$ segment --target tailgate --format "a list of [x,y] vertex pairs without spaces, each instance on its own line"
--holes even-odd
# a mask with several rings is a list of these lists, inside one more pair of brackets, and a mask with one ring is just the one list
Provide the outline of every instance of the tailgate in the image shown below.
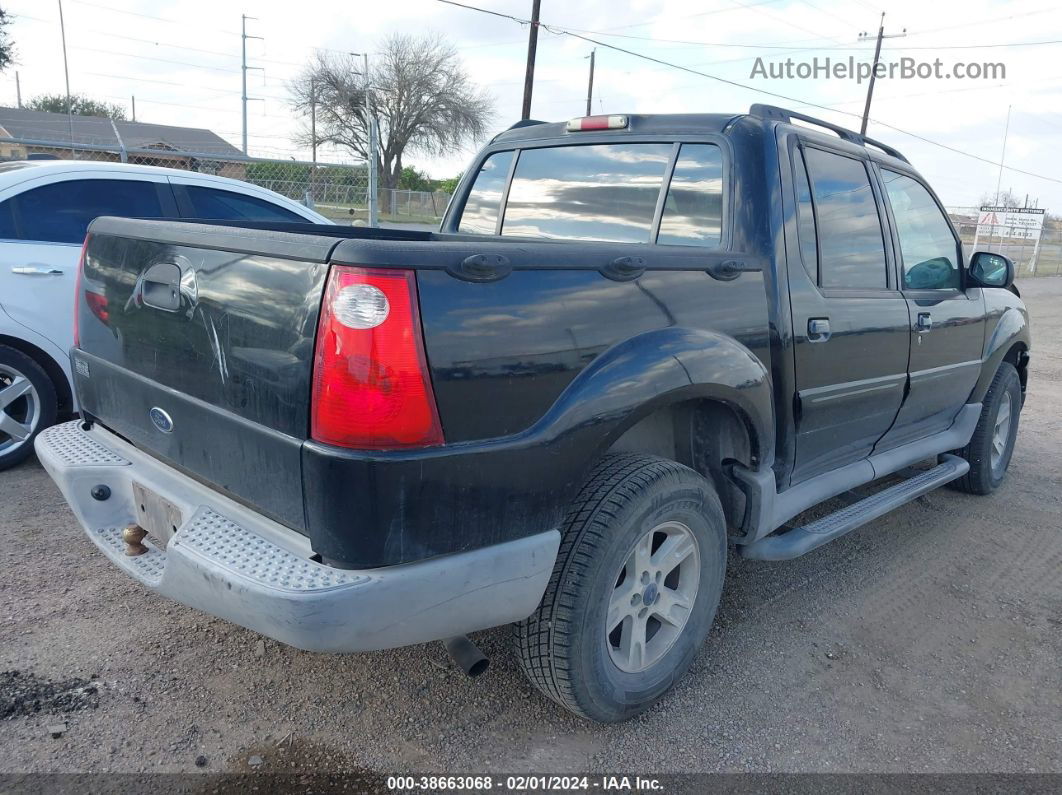
[[311,367],[318,309],[335,237],[172,222],[103,219],[92,224],[77,301],[79,342],[72,354],[76,385],[84,412],[141,448],[291,527],[303,530],[300,448],[308,433]]

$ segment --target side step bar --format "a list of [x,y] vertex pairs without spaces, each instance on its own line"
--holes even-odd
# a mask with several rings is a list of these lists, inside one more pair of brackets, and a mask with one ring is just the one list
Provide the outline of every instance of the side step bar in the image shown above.
[[740,554],[746,558],[761,560],[783,560],[799,557],[947,483],[963,476],[969,469],[969,462],[957,456],[948,454],[940,456],[941,462],[935,467],[883,490],[811,523],[770,535],[748,545],[739,547]]

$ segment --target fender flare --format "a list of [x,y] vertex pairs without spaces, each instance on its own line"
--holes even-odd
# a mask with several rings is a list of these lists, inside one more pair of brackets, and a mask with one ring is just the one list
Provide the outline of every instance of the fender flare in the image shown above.
[[676,327],[648,331],[628,339],[602,352],[570,383],[551,408],[528,432],[535,434],[536,429],[552,436],[603,422],[612,424],[599,446],[598,454],[607,448],[628,429],[651,412],[665,406],[696,399],[712,399],[726,404],[735,409],[746,425],[754,453],[760,461],[772,461],[774,446],[774,417],[770,375],[766,367],[749,349],[733,338],[717,332]]
[[982,402],[1000,365],[1015,344],[1023,344],[1027,351],[1031,346],[1031,333],[1026,315],[1018,309],[1011,307],[1004,311],[990,337],[986,342],[982,363],[981,372],[968,401],[973,403]]

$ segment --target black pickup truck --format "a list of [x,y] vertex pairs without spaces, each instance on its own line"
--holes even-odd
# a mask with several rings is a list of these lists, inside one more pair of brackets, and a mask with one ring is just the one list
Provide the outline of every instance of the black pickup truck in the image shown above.
[[[484,667],[465,634],[511,622],[520,665],[540,691],[578,714],[606,722],[630,717],[659,699],[686,669],[710,628],[720,599],[728,549],[753,559],[778,560],[801,555],[945,483],[981,495],[997,489],[1010,462],[1026,387],[1031,334],[1009,260],[993,253],[966,254],[937,197],[902,155],[891,147],[802,114],[757,104],[746,114],[591,116],[562,123],[523,122],[493,138],[464,177],[438,233],[292,225],[226,225],[100,218],[89,229],[78,288],[78,340],[71,354],[83,418],[41,433],[35,448],[91,539],[119,566],[152,590],[302,649],[349,653],[445,639],[466,671]],[[809,507],[869,484],[864,497],[808,524],[791,521]]]

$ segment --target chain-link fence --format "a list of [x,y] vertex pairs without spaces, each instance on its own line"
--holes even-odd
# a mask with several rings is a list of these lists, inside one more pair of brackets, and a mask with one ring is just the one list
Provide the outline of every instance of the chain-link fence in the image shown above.
[[1018,236],[1019,231],[1001,226],[991,227],[993,234],[978,234],[977,230],[980,213],[979,207],[948,207],[947,211],[961,238],[968,253],[978,250],[1003,254],[1013,261],[1018,276],[1024,277],[1062,274],[1062,220],[1047,213],[1039,239]]
[[386,208],[389,214],[397,220],[403,219],[418,220],[438,220],[442,215],[450,199],[450,194],[440,191],[418,191],[398,189],[384,189],[380,191],[382,206]]
[[[125,147],[115,137],[112,142],[79,140],[72,147],[69,142],[0,136],[0,162],[33,159],[67,159],[118,162],[165,167],[238,179],[273,191],[311,207],[337,223],[366,223],[368,218],[369,181],[366,163],[328,163],[246,157],[233,147],[226,146],[207,151],[179,149],[164,145],[152,147]],[[380,189],[379,193],[378,214],[379,220],[433,224],[438,222],[451,196],[443,192]]]

